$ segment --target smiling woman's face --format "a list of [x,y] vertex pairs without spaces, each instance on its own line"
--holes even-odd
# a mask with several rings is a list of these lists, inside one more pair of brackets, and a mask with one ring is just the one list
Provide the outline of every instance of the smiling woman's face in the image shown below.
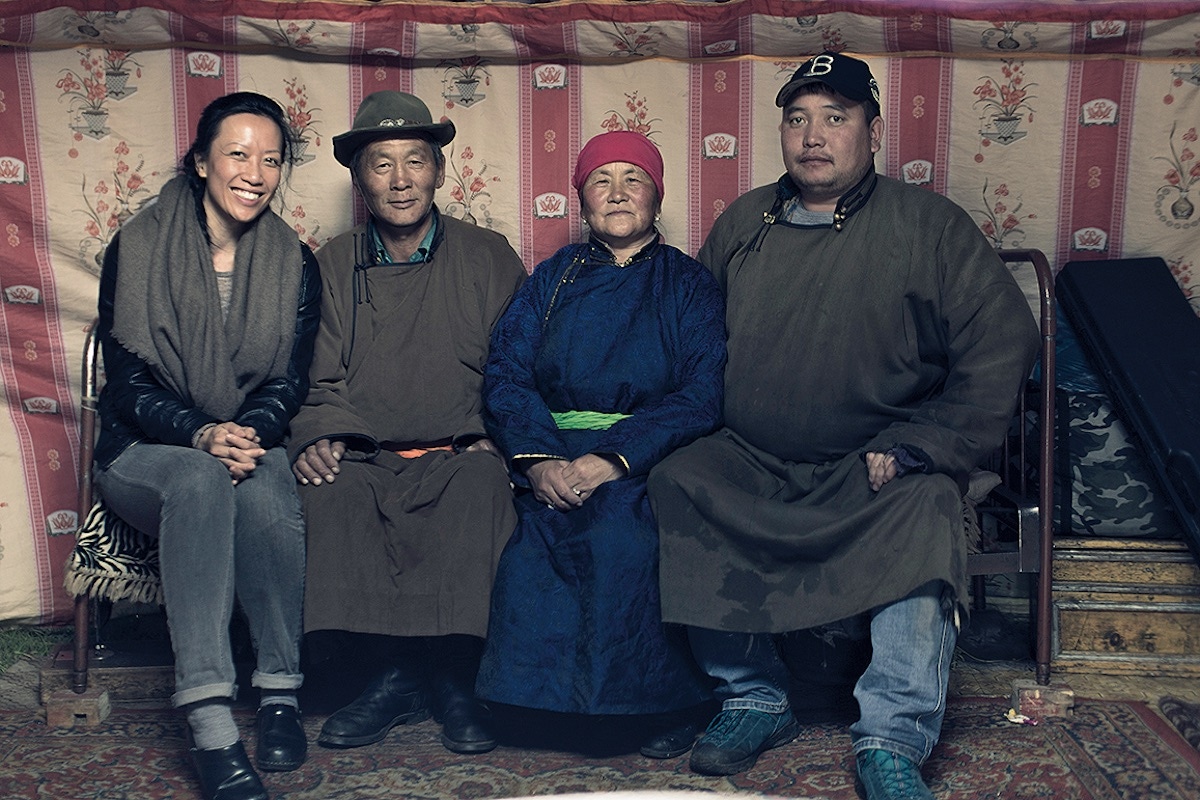
[[196,172],[205,182],[204,204],[207,222],[214,239],[237,238],[243,230],[267,209],[281,181],[283,165],[283,149],[281,133],[276,123],[266,117],[249,113],[238,113],[222,120],[207,153],[196,159]]
[[655,183],[644,169],[628,162],[612,162],[598,167],[589,174],[580,192],[583,216],[595,236],[615,250],[629,246],[650,235],[659,206],[659,199]]

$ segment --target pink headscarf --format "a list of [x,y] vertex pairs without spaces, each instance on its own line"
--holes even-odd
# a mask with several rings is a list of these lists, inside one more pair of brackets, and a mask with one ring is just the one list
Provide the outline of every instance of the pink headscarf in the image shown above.
[[612,162],[626,162],[642,168],[650,176],[658,191],[659,201],[664,195],[663,179],[664,167],[662,157],[656,145],[644,135],[633,131],[610,131],[593,137],[582,149],[578,158],[572,183],[577,191],[581,189],[592,171],[599,167]]

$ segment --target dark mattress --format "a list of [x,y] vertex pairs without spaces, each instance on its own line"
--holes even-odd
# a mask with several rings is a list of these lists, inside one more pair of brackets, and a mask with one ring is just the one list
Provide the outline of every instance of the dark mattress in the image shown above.
[[1161,257],[1102,261],[1074,261],[1065,265],[1056,279],[1057,295],[1093,365],[1100,374],[1123,420],[1140,438],[1149,461],[1190,542],[1194,553],[1200,558],[1200,328],[1200,321]]

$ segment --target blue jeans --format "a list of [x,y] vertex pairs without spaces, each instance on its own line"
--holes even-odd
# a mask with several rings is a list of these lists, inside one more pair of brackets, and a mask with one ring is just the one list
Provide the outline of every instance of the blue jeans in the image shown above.
[[[893,751],[919,764],[927,759],[940,734],[949,683],[949,670],[957,636],[955,602],[950,588],[938,580],[920,587],[907,597],[870,611],[871,662],[853,691],[860,707],[860,719],[850,727],[854,752],[875,748]],[[706,673],[720,682],[714,692],[725,710],[750,708],[779,714],[788,708],[788,673],[771,634],[731,633],[688,627],[689,639],[697,662]]]
[[199,450],[171,445],[137,444],[124,451],[109,468],[97,470],[95,481],[108,506],[133,527],[159,540],[160,567],[168,622],[175,659],[175,693],[171,701],[176,707],[215,697],[235,697],[237,687],[228,629],[236,596],[245,612],[258,659],[251,683],[260,689],[295,690],[302,684],[299,661],[305,557],[303,520],[294,480],[284,447],[270,449],[249,477],[234,485],[226,468],[214,457]]
[[722,702],[722,710],[751,709],[777,714],[789,708],[787,689],[790,681],[788,670],[779,655],[774,637],[770,634],[733,633],[688,626],[687,631],[692,651],[701,669],[719,682],[714,689],[714,697]]
[[926,760],[938,740],[945,712],[951,662],[957,638],[957,605],[951,588],[939,581],[931,581],[902,599],[871,611],[872,658],[868,668],[857,682],[854,693],[860,707],[860,718],[850,728],[854,753],[874,748],[893,751],[920,765]]

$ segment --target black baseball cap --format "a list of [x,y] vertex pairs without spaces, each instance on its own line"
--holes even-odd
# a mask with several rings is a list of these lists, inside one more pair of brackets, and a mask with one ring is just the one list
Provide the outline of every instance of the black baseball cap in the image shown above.
[[782,87],[776,97],[776,105],[781,108],[804,86],[814,83],[823,83],[848,99],[859,102],[870,100],[878,107],[880,103],[879,87],[867,64],[858,59],[828,50],[805,61],[795,72],[789,82]]

